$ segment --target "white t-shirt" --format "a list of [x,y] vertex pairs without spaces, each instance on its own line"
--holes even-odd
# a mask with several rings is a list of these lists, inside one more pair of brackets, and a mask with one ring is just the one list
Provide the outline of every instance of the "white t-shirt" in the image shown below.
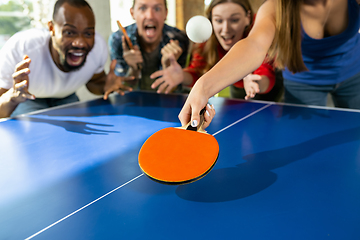
[[32,29],[20,32],[12,36],[6,43],[0,51],[0,88],[9,89],[12,87],[13,83],[12,75],[14,72],[16,64],[22,61],[24,55],[28,55],[31,58],[29,80],[29,92],[39,98],[63,98],[72,94],[91,79],[94,74],[100,73],[104,70],[104,66],[108,56],[108,52],[106,42],[99,34],[95,34],[95,43],[93,48],[87,56],[85,64],[79,69],[74,71],[66,72],[61,71],[55,64],[51,56],[49,48],[50,32],[45,29]]

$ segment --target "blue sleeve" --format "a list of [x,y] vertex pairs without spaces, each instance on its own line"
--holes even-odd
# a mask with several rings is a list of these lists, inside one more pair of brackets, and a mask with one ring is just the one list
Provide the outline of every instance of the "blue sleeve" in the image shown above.
[[115,75],[120,76],[125,76],[128,71],[129,67],[123,57],[122,40],[122,33],[119,31],[115,31],[117,32],[114,32],[110,35],[108,43],[109,45],[110,56],[111,60],[116,59],[117,63],[114,71]]

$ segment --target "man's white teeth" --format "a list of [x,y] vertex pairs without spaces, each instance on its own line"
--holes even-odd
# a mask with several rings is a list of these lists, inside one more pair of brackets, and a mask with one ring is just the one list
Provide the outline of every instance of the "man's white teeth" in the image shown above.
[[73,52],[75,53],[71,53],[74,55],[80,57],[84,55],[84,53],[79,53]]

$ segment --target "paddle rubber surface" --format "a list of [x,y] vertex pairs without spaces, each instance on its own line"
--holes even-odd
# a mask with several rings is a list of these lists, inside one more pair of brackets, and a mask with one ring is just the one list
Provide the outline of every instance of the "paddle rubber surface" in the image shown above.
[[204,133],[177,128],[165,128],[155,133],[146,140],[139,153],[139,165],[142,171],[149,177],[162,183],[171,184],[179,184],[188,183],[199,179],[208,173],[212,168],[216,162],[219,150],[219,146],[216,139],[211,135]]

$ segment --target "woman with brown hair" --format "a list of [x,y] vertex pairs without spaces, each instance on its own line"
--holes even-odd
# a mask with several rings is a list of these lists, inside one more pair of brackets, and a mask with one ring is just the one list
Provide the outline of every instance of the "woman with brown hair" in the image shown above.
[[360,61],[360,15],[359,0],[266,0],[259,10],[254,25],[247,38],[242,40],[235,44],[224,58],[196,82],[179,116],[180,122],[185,123],[191,119],[194,126],[198,122],[200,109],[207,103],[208,98],[227,86],[232,84],[252,71],[262,64],[264,58],[268,54],[272,57],[276,56],[275,65],[284,69],[285,102],[312,105],[326,105],[326,97],[328,93],[332,94],[335,106],[340,107],[356,108],[360,109],[360,69],[358,65]]
[[[208,41],[200,44],[195,44],[192,53],[192,57],[189,65],[182,74],[176,75],[167,73],[175,71],[172,66],[164,71],[156,73],[153,77],[163,76],[157,82],[170,78],[177,83],[180,82],[184,85],[191,86],[204,74],[216,64],[230,49],[235,43],[247,36],[253,23],[253,13],[250,4],[248,0],[212,0],[206,11],[206,16],[212,24],[213,32]],[[245,78],[246,82],[240,79],[235,83],[230,86],[230,96],[236,98],[248,98],[244,89],[244,84],[246,88],[254,88],[259,95],[251,96],[258,100],[269,100],[273,101],[278,100],[281,86],[278,83],[279,88],[273,89],[275,82],[275,77],[273,65],[265,61],[262,65],[251,74]],[[180,79],[175,79],[177,75]]]
[[[206,11],[206,17],[211,21],[213,28],[213,33],[207,42],[195,46],[190,64],[184,71],[192,75],[192,85],[204,74],[214,66],[231,48],[235,43],[247,36],[252,26],[254,17],[249,0],[212,0]],[[279,99],[280,92],[279,88],[273,89],[275,82],[275,77],[273,65],[265,61],[262,65],[251,74],[246,77],[245,81],[240,80],[230,86],[230,96],[234,98],[250,98],[246,94],[244,87],[249,88],[256,88],[258,95],[252,97],[257,100],[269,100],[274,101]]]

